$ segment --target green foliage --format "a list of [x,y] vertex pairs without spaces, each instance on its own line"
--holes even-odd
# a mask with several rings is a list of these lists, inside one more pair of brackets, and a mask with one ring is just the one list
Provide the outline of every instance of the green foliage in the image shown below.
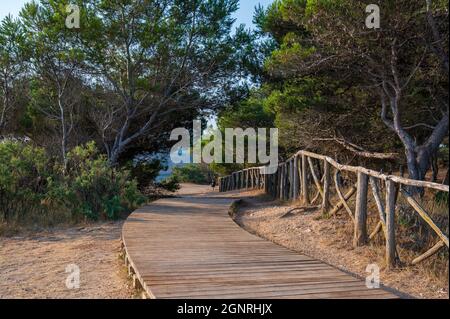
[[172,176],[164,180],[158,184],[157,185],[158,187],[173,193],[177,191],[181,188],[180,183],[180,182],[177,176]]
[[5,141],[0,144],[0,209],[2,220],[7,222],[14,219],[19,221],[31,217],[35,218],[51,216],[54,212],[65,211],[74,220],[85,218],[93,220],[104,219],[117,219],[121,213],[129,212],[143,203],[145,199],[140,193],[137,186],[137,181],[131,179],[129,171],[109,167],[105,155],[99,155],[94,143],[89,143],[85,146],[76,147],[68,155],[68,168],[65,173],[61,166],[48,157],[44,149],[20,142],[14,141]]
[[[366,6],[369,2],[350,0],[276,0],[266,8],[258,7],[254,16],[261,42],[266,42],[275,47],[263,59],[264,74],[262,85],[257,91],[258,98],[255,102],[255,92],[245,101],[234,103],[227,111],[220,114],[219,122],[241,127],[260,127],[260,109],[273,118],[272,125],[279,128],[280,156],[285,158],[299,149],[307,149],[332,156],[341,161],[370,166],[380,170],[383,164],[375,159],[359,156],[336,142],[337,137],[367,151],[405,154],[405,142],[390,129],[380,115],[381,105],[379,89],[384,78],[392,76],[391,64],[394,46],[397,51],[396,62],[400,80],[404,82],[401,106],[401,123],[414,140],[421,144],[430,137],[431,130],[427,127],[435,126],[443,114],[447,117],[448,107],[439,101],[448,100],[448,81],[433,53],[427,49],[434,44],[424,39],[433,38],[427,25],[425,1],[385,1],[382,6],[382,30],[365,30]],[[437,23],[436,28],[442,39],[448,38],[448,23],[444,22],[448,5],[433,0],[433,16]],[[448,51],[448,40],[442,40],[442,45],[444,53]],[[445,162],[448,157],[442,151],[439,157]],[[388,114],[387,118],[392,119],[393,114]],[[424,63],[416,65],[422,58]]]
[[260,128],[271,127],[274,119],[272,113],[264,108],[264,95],[262,91],[254,91],[249,98],[232,107],[228,108],[221,112],[218,124],[220,130],[224,133],[226,128]]
[[[91,219],[117,219],[121,213],[129,211],[137,207],[143,203],[144,199],[139,192],[136,181],[131,179],[129,171],[111,168],[105,155],[99,155],[95,143],[91,142],[83,146],[79,146],[73,149],[68,155],[68,171],[63,179],[70,192],[69,201],[69,207]],[[83,203],[82,208],[77,211],[77,203]]]
[[173,171],[173,176],[181,183],[209,184],[211,181],[211,172],[207,165],[200,164],[188,164],[181,167],[175,167]]
[[131,173],[131,177],[137,181],[139,190],[143,193],[149,187],[158,176],[160,171],[165,168],[160,160],[152,160],[150,161],[147,160],[143,161],[137,161],[128,163],[128,168]]
[[13,141],[4,141],[0,143],[0,219],[7,220],[14,217],[21,217],[28,213],[41,214],[44,209],[41,205],[41,201],[45,198],[47,191],[46,179],[50,177],[51,173],[48,166],[48,162],[44,150]]

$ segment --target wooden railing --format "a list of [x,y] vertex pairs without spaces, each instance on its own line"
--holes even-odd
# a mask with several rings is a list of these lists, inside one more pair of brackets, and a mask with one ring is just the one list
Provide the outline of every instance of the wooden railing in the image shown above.
[[[267,174],[268,167],[258,167],[243,170],[219,179],[219,187],[221,192],[241,190],[263,189],[265,193],[275,198],[286,201],[301,201],[303,206],[315,206],[325,214],[332,216],[345,209],[354,224],[354,236],[353,243],[355,247],[364,246],[382,231],[386,240],[386,262],[389,267],[394,267],[399,260],[396,243],[395,220],[395,214],[399,196],[401,193],[405,200],[434,231],[439,239],[438,243],[432,248],[411,262],[417,264],[434,255],[442,248],[449,247],[448,234],[444,234],[415,196],[412,196],[410,190],[416,188],[433,190],[449,193],[449,186],[425,181],[419,181],[391,175],[387,175],[362,167],[343,165],[328,157],[305,151],[300,151],[284,163],[278,165],[277,173]],[[367,228],[369,186],[378,211],[379,222],[373,231],[369,235]],[[356,185],[348,185],[348,192],[344,194],[343,189],[343,181],[352,179],[342,177],[344,172],[348,175],[356,174]],[[356,193],[356,199],[353,212],[350,206],[349,201]],[[331,203],[332,198],[339,198],[336,204]],[[381,197],[384,191],[385,200]]]

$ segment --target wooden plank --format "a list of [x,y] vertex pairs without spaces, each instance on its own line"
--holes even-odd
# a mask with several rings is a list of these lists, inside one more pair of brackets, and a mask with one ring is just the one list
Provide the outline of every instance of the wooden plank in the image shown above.
[[139,282],[148,296],[152,298],[217,298],[221,299],[236,298],[340,298],[354,297],[395,298],[395,295],[382,291],[374,291],[366,288],[364,282],[318,260],[296,253],[250,234],[240,228],[228,215],[228,209],[236,198],[229,194],[208,193],[209,187],[203,187],[190,195],[174,198],[160,200],[131,214],[125,223],[123,229],[123,240],[127,258],[134,273],[136,284]]

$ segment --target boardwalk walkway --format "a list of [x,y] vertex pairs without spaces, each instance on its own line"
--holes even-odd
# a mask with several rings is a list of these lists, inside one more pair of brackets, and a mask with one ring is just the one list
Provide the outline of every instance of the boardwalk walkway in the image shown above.
[[228,214],[229,208],[238,195],[227,193],[208,193],[208,188],[190,185],[184,188],[180,198],[160,200],[133,213],[126,222],[123,229],[123,238],[128,260],[147,294],[152,298],[210,299],[275,298],[313,299],[320,298],[397,298],[393,294],[379,289],[371,290],[367,289],[364,282],[317,260],[296,253],[250,234],[243,230],[232,221]]

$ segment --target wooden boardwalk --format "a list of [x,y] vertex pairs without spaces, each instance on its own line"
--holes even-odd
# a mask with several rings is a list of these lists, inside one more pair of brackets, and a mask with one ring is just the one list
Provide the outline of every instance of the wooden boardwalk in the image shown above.
[[247,233],[232,221],[228,214],[230,206],[236,198],[236,194],[217,194],[207,193],[207,187],[191,186],[185,189],[181,198],[166,199],[158,201],[133,213],[126,222],[123,229],[123,240],[128,265],[150,298],[210,299],[252,299],[263,298],[272,299],[365,298],[373,299],[398,297],[382,289],[368,290],[364,282],[322,262],[296,253]]

